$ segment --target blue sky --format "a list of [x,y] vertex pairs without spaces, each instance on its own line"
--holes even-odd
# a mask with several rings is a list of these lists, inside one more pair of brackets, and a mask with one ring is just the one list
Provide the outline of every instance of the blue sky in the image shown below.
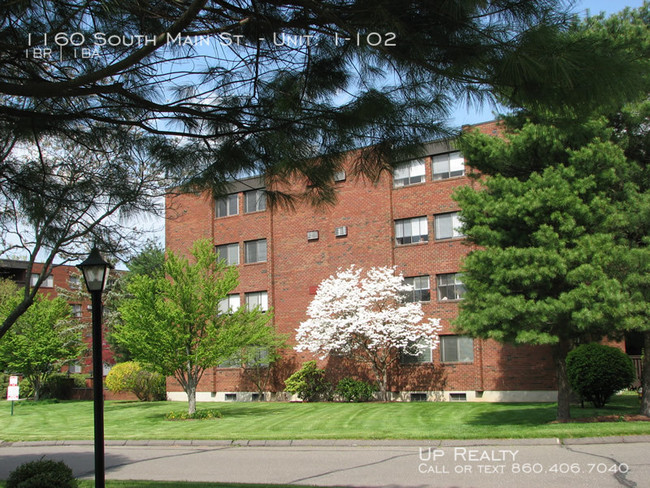
[[626,7],[630,7],[635,8],[643,5],[643,0],[576,0],[574,10],[577,12],[583,12],[588,9],[592,15],[594,15],[604,11],[611,14],[622,10]]

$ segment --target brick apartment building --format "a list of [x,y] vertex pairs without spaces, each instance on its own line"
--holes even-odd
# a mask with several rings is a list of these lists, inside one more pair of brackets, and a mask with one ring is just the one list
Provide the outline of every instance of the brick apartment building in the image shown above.
[[[90,373],[92,369],[91,354],[90,350],[92,341],[90,324],[92,316],[92,310],[89,297],[85,299],[79,291],[86,288],[82,276],[77,266],[58,265],[53,267],[51,272],[41,285],[38,292],[50,298],[56,298],[62,289],[70,292],[71,299],[67,297],[71,307],[73,316],[83,322],[88,323],[88,327],[84,330],[84,340],[88,345],[88,353],[76,363],[65,369],[72,373]],[[43,263],[34,263],[30,277],[28,274],[28,262],[23,260],[7,259],[0,259],[0,278],[13,280],[20,287],[25,286],[28,280],[35,284],[43,268]],[[111,366],[115,362],[109,344],[105,341],[105,333],[103,337],[102,352],[104,367],[103,375],[106,376]]]
[[[442,319],[443,328],[439,348],[401,363],[390,373],[389,388],[397,400],[494,401],[555,401],[555,376],[550,350],[544,347],[514,346],[455,335],[450,322],[456,315],[463,292],[462,276],[459,272],[461,260],[470,250],[457,228],[459,207],[451,197],[453,190],[462,185],[475,184],[465,175],[469,170],[459,152],[446,140],[425,145],[423,157],[399,164],[392,175],[386,174],[375,184],[340,173],[335,177],[339,200],[335,206],[319,208],[303,205],[291,211],[266,207],[261,177],[232,183],[230,195],[217,201],[206,195],[178,194],[167,198],[166,247],[176,252],[187,253],[196,239],[211,238],[219,255],[239,268],[240,285],[228,299],[230,307],[256,305],[273,308],[275,329],[293,338],[319,283],[336,272],[353,264],[360,267],[395,266],[414,287],[413,299],[421,301],[425,315]],[[197,391],[197,401],[248,400],[255,391],[240,367],[225,365],[206,371]],[[282,391],[282,382],[305,361],[315,358],[290,351],[277,369],[271,391]],[[319,361],[333,380],[354,373],[364,376],[363,368],[335,357]],[[168,394],[171,399],[185,399],[180,386],[169,379]],[[494,122],[476,126],[487,133],[497,130]]]

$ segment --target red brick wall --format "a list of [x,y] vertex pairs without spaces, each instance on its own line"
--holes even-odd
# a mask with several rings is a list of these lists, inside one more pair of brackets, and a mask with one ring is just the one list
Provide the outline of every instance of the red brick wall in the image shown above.
[[[460,210],[452,198],[455,187],[478,184],[466,176],[432,182],[431,157],[426,157],[426,182],[401,188],[393,188],[391,174],[385,173],[376,184],[350,177],[336,184],[338,200],[336,205],[316,208],[301,203],[292,211],[278,209],[243,215],[243,195],[239,194],[241,212],[237,216],[214,218],[214,201],[204,195],[179,195],[168,199],[168,208],[173,208],[175,217],[167,222],[166,233],[168,249],[187,251],[196,238],[210,236],[216,245],[240,242],[240,293],[267,290],[276,328],[293,338],[319,283],[336,272],[353,264],[360,267],[395,265],[406,276],[430,275],[431,301],[422,304],[425,314],[442,319],[443,334],[454,334],[451,322],[457,315],[458,302],[437,300],[436,274],[458,272],[463,258],[471,249],[462,239],[434,240],[434,215]],[[492,341],[474,340],[474,363],[460,364],[440,363],[440,349],[433,351],[433,364],[397,366],[391,375],[391,388],[395,390],[434,390],[444,383],[445,390],[554,390],[555,381],[550,352],[547,348],[502,345]],[[252,387],[241,375],[238,369],[208,370],[199,387],[199,391],[251,391]],[[395,246],[394,219],[427,216],[429,232],[429,242]],[[243,265],[243,241],[267,237],[267,263]],[[330,368],[330,375],[369,374],[363,367],[330,358],[318,364]],[[273,388],[282,389],[282,380],[312,356],[306,354],[299,356],[290,350]],[[482,132],[491,133],[497,130],[496,122],[477,126]],[[348,236],[336,237],[333,231],[340,226],[348,226]],[[319,231],[319,240],[307,241],[308,231]],[[168,382],[169,391],[181,391],[174,380]]]

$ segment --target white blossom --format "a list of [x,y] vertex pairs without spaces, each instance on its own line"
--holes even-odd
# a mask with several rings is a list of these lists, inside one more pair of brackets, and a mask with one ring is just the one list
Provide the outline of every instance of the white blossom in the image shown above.
[[394,267],[371,267],[363,277],[362,269],[352,266],[345,270],[339,270],[336,275],[322,281],[307,311],[308,319],[299,325],[296,336],[298,352],[309,351],[323,358],[331,353],[344,354],[356,359],[369,361],[378,377],[379,386],[385,389],[386,368],[401,354],[417,355],[425,349],[437,347],[441,319],[431,318],[425,321],[420,302],[405,303],[404,296],[413,288],[404,281],[402,274],[396,275]]

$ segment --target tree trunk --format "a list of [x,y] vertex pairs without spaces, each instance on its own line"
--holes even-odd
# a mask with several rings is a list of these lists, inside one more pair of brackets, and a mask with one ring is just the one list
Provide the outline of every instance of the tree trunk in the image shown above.
[[642,372],[641,385],[642,389],[641,412],[642,415],[650,416],[650,331],[643,332],[644,342],[642,365]]
[[39,401],[42,388],[42,384],[38,375],[34,375],[36,376],[28,376],[26,377],[30,380],[33,390],[33,397],[34,401]]
[[569,385],[566,366],[566,358],[571,348],[571,342],[567,339],[560,339],[559,343],[554,348],[554,357],[557,375],[558,397],[557,420],[561,422],[565,422],[571,419],[570,410],[570,399],[571,389]]
[[387,390],[388,376],[387,368],[385,368],[381,373],[381,380],[380,384],[381,394],[381,398],[382,400],[387,402],[388,400],[388,394]]
[[196,386],[193,381],[188,381],[188,385],[186,391],[188,398],[188,415],[192,415],[196,413]]

